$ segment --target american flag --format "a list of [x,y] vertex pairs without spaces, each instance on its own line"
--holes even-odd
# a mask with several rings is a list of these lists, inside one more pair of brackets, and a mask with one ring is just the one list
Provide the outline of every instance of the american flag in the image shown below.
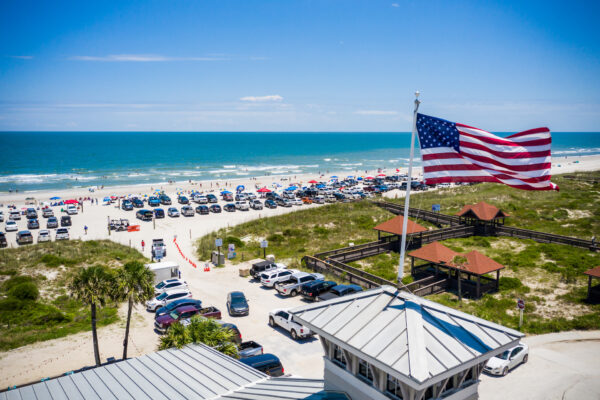
[[548,128],[538,128],[514,134],[505,138],[500,137],[486,131],[422,114],[417,114],[417,127],[423,164],[425,183],[430,184],[457,182],[491,182],[502,183],[518,189],[531,190],[558,190],[558,186],[551,182],[551,136]]

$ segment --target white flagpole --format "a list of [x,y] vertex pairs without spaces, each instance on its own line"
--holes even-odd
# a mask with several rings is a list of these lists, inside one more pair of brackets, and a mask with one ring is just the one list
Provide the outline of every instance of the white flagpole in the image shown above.
[[413,116],[413,122],[411,140],[409,161],[407,186],[405,198],[404,215],[402,231],[400,256],[398,272],[398,284],[400,284],[403,277],[404,262],[406,246],[406,237],[409,209],[411,185],[412,171],[414,152],[414,146],[416,133],[417,127],[416,129],[417,114],[420,103],[418,98],[420,93],[416,90],[415,95],[415,106]]

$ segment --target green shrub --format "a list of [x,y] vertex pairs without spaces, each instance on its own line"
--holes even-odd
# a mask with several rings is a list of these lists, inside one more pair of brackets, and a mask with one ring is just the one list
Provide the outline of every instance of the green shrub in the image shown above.
[[313,232],[316,234],[325,236],[328,235],[329,231],[327,228],[319,226],[315,226],[314,228],[313,226]]
[[7,315],[7,314],[3,312],[9,312],[16,311],[20,310],[25,307],[25,303],[22,301],[18,299],[13,297],[11,297],[4,299],[0,300],[0,311],[3,311],[2,315]]
[[236,248],[243,248],[245,244],[242,240],[234,236],[227,236],[225,240],[225,243],[228,244],[234,244]]
[[284,236],[280,234],[272,234],[267,237],[267,240],[270,242],[276,243],[280,243],[284,241]]
[[2,287],[5,291],[9,291],[14,287],[23,283],[33,283],[33,279],[31,276],[23,275],[16,275],[18,276],[14,276],[3,283]]
[[523,286],[522,282],[517,278],[511,277],[501,277],[499,283],[499,287],[500,291],[503,291],[515,289],[519,288]]
[[39,296],[39,290],[33,282],[23,282],[12,287],[8,292],[9,296],[22,300],[36,300]]

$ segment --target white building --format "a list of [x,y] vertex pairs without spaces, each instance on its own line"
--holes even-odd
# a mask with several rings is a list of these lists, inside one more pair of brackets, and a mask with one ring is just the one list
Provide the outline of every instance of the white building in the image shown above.
[[337,299],[305,306],[290,310],[296,319],[319,335],[325,352],[325,368],[324,373],[325,389],[345,392],[354,400],[368,399],[425,400],[442,398],[446,400],[476,399],[480,375],[488,359],[516,345],[524,335],[519,332],[395,289],[389,285]]

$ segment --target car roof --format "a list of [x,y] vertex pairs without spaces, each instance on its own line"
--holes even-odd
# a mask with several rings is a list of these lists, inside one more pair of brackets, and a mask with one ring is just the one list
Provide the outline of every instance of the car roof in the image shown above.
[[195,306],[191,305],[184,305],[186,306],[181,306],[176,308],[175,311],[179,313],[181,313],[189,311],[196,311],[197,309]]
[[176,289],[172,289],[165,292],[163,293],[167,293],[169,295],[181,293],[189,293],[189,290],[187,289],[178,288]]
[[245,297],[244,293],[240,291],[233,291],[235,292],[231,292],[228,294],[232,297]]
[[280,363],[280,361],[278,357],[272,354],[268,353],[264,354],[263,354],[240,359],[240,361],[248,365],[252,365],[262,363],[275,361]]
[[169,307],[176,308],[177,308],[177,305],[182,303],[185,302],[197,302],[197,304],[201,304],[201,300],[186,298],[182,298],[184,299],[178,299],[164,307],[171,308]]
[[31,234],[31,232],[27,230],[23,230],[25,231],[19,231],[18,234],[21,235]]

